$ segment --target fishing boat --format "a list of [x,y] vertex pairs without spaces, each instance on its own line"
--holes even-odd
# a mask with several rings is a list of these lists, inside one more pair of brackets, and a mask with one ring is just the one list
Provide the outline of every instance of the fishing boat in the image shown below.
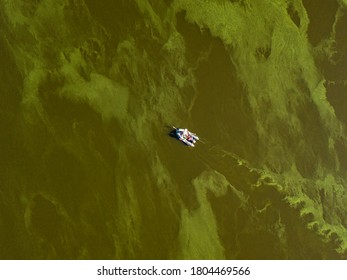
[[195,144],[198,139],[199,141],[199,137],[196,134],[189,131],[185,128],[175,128],[174,126],[175,132],[175,134],[178,140],[179,140],[185,144],[192,147],[195,147]]

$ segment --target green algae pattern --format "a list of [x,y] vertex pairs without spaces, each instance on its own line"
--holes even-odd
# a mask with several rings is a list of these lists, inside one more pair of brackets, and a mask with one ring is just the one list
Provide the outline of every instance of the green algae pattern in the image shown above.
[[[347,259],[347,153],[346,42],[344,30],[347,20],[347,4],[344,0],[322,3],[306,0],[138,0],[134,1],[50,0],[0,0],[0,94],[1,160],[0,207],[0,259]],[[202,140],[193,150],[168,136],[172,125],[187,127],[198,133]]]

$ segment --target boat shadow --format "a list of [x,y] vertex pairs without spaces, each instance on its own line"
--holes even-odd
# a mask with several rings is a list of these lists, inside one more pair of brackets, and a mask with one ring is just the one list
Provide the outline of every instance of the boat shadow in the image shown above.
[[179,139],[176,133],[176,129],[171,129],[171,131],[167,134],[171,137],[177,139]]

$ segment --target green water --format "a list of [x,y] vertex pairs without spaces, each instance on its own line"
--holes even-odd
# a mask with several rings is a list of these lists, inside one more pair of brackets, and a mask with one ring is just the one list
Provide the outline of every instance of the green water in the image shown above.
[[[347,42],[346,38],[347,4],[345,0],[318,1],[308,0],[137,0],[133,1],[51,0],[0,0],[0,156],[0,259],[347,259],[347,253],[347,90]],[[189,128],[203,139],[193,150],[168,135],[171,125]]]

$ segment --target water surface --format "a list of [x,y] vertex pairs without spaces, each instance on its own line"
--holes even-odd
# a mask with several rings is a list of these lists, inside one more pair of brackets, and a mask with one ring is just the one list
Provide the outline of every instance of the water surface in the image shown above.
[[[74,0],[0,1],[0,129],[1,175],[0,196],[0,258],[5,259],[347,259],[347,168],[346,99],[347,79],[346,1],[278,0],[165,0],[110,1]],[[193,150],[168,136],[172,125],[189,128],[203,139]]]

